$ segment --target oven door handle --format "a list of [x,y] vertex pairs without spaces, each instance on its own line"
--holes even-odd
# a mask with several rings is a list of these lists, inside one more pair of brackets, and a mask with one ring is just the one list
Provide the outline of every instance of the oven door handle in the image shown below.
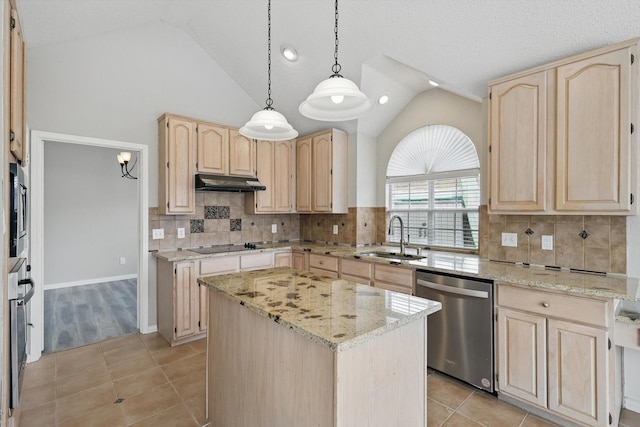
[[25,279],[23,279],[18,281],[18,285],[30,284],[31,288],[27,294],[20,298],[15,299],[17,300],[18,305],[23,305],[29,302],[29,300],[33,297],[35,290],[35,285],[33,279],[29,278]]
[[489,296],[488,292],[468,289],[464,289],[445,285],[437,284],[432,282],[428,282],[417,278],[417,284],[421,286],[439,291],[465,296],[487,299]]

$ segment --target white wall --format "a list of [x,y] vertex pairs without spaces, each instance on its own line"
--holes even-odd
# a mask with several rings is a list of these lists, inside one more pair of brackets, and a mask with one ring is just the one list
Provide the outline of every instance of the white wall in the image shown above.
[[[45,286],[71,282],[88,281],[137,273],[138,241],[138,181],[122,178],[119,165],[115,157],[119,150],[105,148],[55,142],[44,142],[44,270]],[[125,257],[126,262],[123,266],[119,262],[120,257]]]
[[[128,30],[104,34],[96,37],[28,49],[27,65],[27,117],[31,129],[144,144],[150,146],[149,206],[157,206],[157,119],[164,111],[240,127],[260,107],[188,34],[168,24],[156,22]],[[150,256],[149,269],[149,325],[155,325],[156,319],[155,260]]]
[[168,24],[157,22],[125,31],[109,33],[97,37],[28,49],[28,92],[27,115],[30,127],[37,130],[145,144],[151,146],[149,163],[150,169],[149,206],[157,206],[157,119],[164,111],[240,127],[260,106],[186,33]]
[[476,147],[480,161],[481,175],[481,203],[486,203],[486,178],[487,170],[486,127],[484,123],[486,119],[482,104],[440,89],[431,89],[416,96],[377,138],[376,199],[376,206],[385,206],[385,180],[388,161],[396,145],[408,134],[415,129],[432,124],[442,124],[456,127],[468,136]]
[[376,191],[377,154],[376,143],[376,138],[362,133],[359,133],[355,142],[356,148],[356,155],[355,160],[350,161],[350,167],[355,166],[356,170],[355,185],[356,183],[356,204],[349,206],[370,207],[380,206],[377,204]]

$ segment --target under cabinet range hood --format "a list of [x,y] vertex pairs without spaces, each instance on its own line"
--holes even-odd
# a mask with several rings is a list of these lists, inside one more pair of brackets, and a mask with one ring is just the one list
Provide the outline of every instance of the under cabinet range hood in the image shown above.
[[266,190],[266,187],[260,183],[258,179],[254,177],[237,177],[217,175],[197,174],[195,178],[195,187],[196,191],[207,191],[230,192],[249,192]]

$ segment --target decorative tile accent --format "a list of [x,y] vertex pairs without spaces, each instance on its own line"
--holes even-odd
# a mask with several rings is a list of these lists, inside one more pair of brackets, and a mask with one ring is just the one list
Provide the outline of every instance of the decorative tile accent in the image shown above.
[[241,231],[242,229],[242,219],[230,219],[230,231]]
[[589,234],[584,230],[578,234],[582,239],[587,239],[589,236]]
[[216,219],[218,218],[217,213],[217,206],[205,206],[204,209],[204,218],[207,219]]
[[204,231],[204,220],[200,219],[196,219],[198,220],[191,220],[190,223],[190,232],[193,233],[203,233]]
[[217,218],[222,219],[229,219],[230,217],[230,206],[217,206]]

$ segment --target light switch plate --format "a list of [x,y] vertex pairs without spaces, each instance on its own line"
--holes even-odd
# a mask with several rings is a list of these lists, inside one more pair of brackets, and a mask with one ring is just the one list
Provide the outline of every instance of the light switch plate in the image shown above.
[[333,232],[334,236],[336,234],[338,234],[338,225],[333,225]]
[[542,235],[541,238],[541,249],[544,250],[553,250],[553,235]]
[[517,247],[517,233],[502,233],[502,246],[511,247]]
[[185,228],[177,228],[177,238],[180,239],[185,238]]
[[162,239],[164,239],[164,229],[153,229],[152,232],[152,236],[153,240]]
[[277,234],[277,224],[272,224],[271,228],[271,232],[275,234],[276,232]]
[[120,257],[119,262],[122,265],[126,264],[126,258],[124,257]]

